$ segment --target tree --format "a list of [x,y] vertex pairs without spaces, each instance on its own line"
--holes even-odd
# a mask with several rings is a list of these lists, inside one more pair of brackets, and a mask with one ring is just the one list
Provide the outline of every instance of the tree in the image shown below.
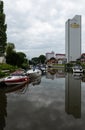
[[17,60],[18,59],[17,61],[17,65],[20,66],[24,63],[26,63],[26,55],[22,52],[17,52],[17,58],[18,56]]
[[44,64],[46,59],[47,58],[43,55],[40,55],[39,58],[38,58],[40,63]]
[[31,61],[33,65],[37,65],[39,62],[39,61],[38,57],[33,57]]
[[15,49],[15,45],[12,43],[8,43],[6,47],[6,61],[8,64],[20,67],[27,68],[28,66],[28,61],[25,54],[22,52],[17,52],[13,49]]
[[7,26],[5,23],[5,15],[3,11],[3,1],[0,1],[0,55],[3,55],[5,51],[5,49],[7,38],[6,32]]
[[14,43],[7,43],[6,50],[6,55],[10,55],[12,51],[13,52],[15,48],[15,47]]
[[17,56],[16,52],[12,51],[11,53],[6,55],[6,63],[12,65],[17,66],[18,54]]
[[16,57],[17,59],[16,52],[14,50],[15,47],[13,43],[7,43],[6,50],[6,63],[13,65],[16,65]]
[[42,55],[38,56],[40,57],[33,57],[29,62],[29,64],[34,65],[41,64],[45,64],[46,58],[46,56]]

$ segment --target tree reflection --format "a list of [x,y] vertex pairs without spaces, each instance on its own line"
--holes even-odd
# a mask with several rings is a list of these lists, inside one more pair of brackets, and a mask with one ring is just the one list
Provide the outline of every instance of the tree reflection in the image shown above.
[[49,68],[46,73],[46,77],[47,79],[51,79],[54,80],[56,78],[64,78],[65,76],[65,74],[64,69],[59,69]]
[[3,90],[0,90],[0,130],[3,130],[5,128],[6,124],[5,118],[7,115],[7,97]]

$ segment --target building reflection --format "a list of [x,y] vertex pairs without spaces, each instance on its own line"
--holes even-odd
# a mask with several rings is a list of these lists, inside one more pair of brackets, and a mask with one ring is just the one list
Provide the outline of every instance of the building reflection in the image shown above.
[[56,78],[64,78],[65,76],[65,74],[64,69],[55,69],[51,68],[49,69],[48,69],[46,73],[46,77],[47,79],[51,79],[54,80]]
[[3,90],[1,88],[0,91],[0,130],[3,130],[5,128],[6,124],[6,120],[5,119],[7,115],[7,97]]
[[73,74],[67,73],[65,81],[65,110],[67,114],[71,114],[76,118],[80,118],[81,116],[81,79],[77,79],[73,77],[75,76],[71,75]]

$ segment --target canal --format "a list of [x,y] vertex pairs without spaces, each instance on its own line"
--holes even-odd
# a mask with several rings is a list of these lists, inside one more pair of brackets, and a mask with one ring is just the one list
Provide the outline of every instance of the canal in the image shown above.
[[47,73],[41,77],[39,77],[35,80],[34,80],[29,84],[26,85],[21,88],[18,86],[14,88],[1,88],[0,91],[0,130],[85,130],[85,76],[83,75],[74,75],[69,73],[65,73],[61,71],[54,73]]

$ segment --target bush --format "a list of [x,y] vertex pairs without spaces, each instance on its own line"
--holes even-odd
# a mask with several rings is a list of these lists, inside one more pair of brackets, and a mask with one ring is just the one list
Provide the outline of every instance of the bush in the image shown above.
[[16,66],[12,66],[8,64],[0,64],[0,77],[3,77],[16,70],[18,68]]
[[4,77],[5,75],[5,73],[0,71],[0,78]]

